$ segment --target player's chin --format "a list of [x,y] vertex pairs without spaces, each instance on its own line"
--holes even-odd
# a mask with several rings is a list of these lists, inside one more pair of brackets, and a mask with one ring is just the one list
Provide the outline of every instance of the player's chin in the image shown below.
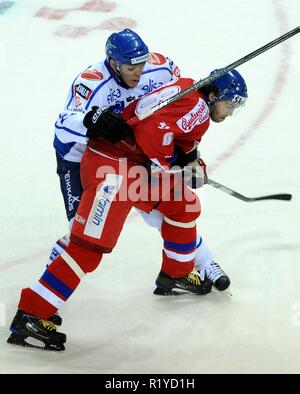
[[139,80],[133,80],[135,81],[131,81],[128,83],[126,84],[131,88],[133,88],[137,86],[139,82]]
[[216,117],[212,116],[211,119],[213,121],[217,123],[220,123],[224,121],[225,119],[226,118]]

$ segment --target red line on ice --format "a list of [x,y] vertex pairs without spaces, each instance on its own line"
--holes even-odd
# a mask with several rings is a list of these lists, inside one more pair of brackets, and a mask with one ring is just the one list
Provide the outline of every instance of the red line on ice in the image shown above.
[[[254,121],[235,143],[219,156],[211,166],[210,164],[210,173],[212,172],[222,165],[234,155],[250,138],[266,120],[270,115],[274,109],[276,103],[273,99],[274,97],[278,98],[282,91],[287,78],[287,74],[289,70],[289,64],[291,52],[288,42],[281,44],[281,50],[282,56],[270,96],[265,105]],[[281,0],[273,0],[273,4],[277,15],[280,32],[284,33],[288,31],[288,20],[283,8]],[[12,260],[0,265],[0,271],[2,271],[18,264],[22,264],[39,257],[43,254],[42,250],[38,253],[22,258]]]
[[[217,157],[211,165],[209,165],[209,173],[211,173],[235,155],[240,148],[252,137],[272,113],[276,105],[275,98],[277,99],[281,93],[286,82],[291,54],[290,46],[287,41],[280,45],[281,53],[282,54],[278,70],[275,77],[275,81],[270,95],[261,111],[253,122],[239,138],[233,144]],[[279,29],[282,34],[287,32],[289,28],[287,17],[284,11],[281,0],[273,0],[273,3],[278,21]]]

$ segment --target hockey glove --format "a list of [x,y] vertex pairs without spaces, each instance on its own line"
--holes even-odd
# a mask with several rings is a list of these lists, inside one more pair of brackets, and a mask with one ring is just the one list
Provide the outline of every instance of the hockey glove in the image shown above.
[[200,152],[195,149],[192,151],[188,153],[185,153],[179,146],[175,145],[174,150],[174,154],[176,158],[175,162],[173,164],[178,166],[182,168],[186,166],[191,162],[192,162],[198,158],[200,158]]
[[101,137],[114,144],[124,139],[129,136],[133,136],[133,132],[131,128],[121,116],[107,109],[102,109],[96,106],[93,106],[91,111],[87,112],[83,120],[83,124],[87,129],[87,137],[91,139],[97,139]]
[[200,188],[201,187],[205,184],[207,183],[207,179],[206,166],[205,162],[201,159],[199,158],[190,163],[186,166],[184,168],[184,178],[189,186],[194,189]]

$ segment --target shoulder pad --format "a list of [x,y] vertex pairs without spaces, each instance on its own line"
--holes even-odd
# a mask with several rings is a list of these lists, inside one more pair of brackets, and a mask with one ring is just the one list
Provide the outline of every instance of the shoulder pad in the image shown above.
[[154,65],[161,65],[166,63],[167,59],[166,57],[161,54],[157,53],[150,53],[150,56],[147,62]]
[[91,65],[88,69],[84,70],[81,74],[79,74],[75,81],[73,85],[73,93],[77,100],[78,105],[84,100],[88,101],[92,95],[94,91],[101,83],[101,81],[104,81],[107,77],[102,69],[100,70],[95,67],[97,66]]
[[104,79],[104,75],[99,71],[95,69],[89,69],[85,71],[79,76],[82,78],[82,79],[94,81],[100,81]]
[[105,70],[102,69],[101,64],[99,64],[99,68],[98,64],[90,66],[79,74],[73,83],[72,88],[72,97],[73,102],[68,103],[77,110],[82,111],[92,96],[95,90],[107,77],[105,74]]

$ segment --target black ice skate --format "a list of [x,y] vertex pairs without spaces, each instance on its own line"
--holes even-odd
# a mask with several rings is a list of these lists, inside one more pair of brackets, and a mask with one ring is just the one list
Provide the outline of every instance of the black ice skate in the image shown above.
[[230,280],[228,276],[215,261],[211,261],[213,262],[206,263],[205,266],[198,271],[202,280],[206,278],[210,279],[213,285],[217,290],[222,291],[226,290],[230,285]]
[[48,320],[44,320],[32,315],[26,313],[20,310],[18,310],[10,327],[11,334],[7,341],[8,343],[26,347],[35,348],[43,350],[60,351],[65,349],[64,344],[66,341],[66,335],[56,331],[56,327],[52,321]]
[[51,317],[50,316],[48,320],[52,322],[53,324],[57,326],[61,326],[62,324],[62,320],[61,316],[57,313],[53,314]]
[[159,295],[178,295],[187,294],[204,295],[211,292],[211,282],[208,278],[201,282],[198,272],[191,272],[186,276],[182,278],[173,278],[166,274],[161,271],[156,280],[156,284],[157,288],[154,290],[154,294]]

